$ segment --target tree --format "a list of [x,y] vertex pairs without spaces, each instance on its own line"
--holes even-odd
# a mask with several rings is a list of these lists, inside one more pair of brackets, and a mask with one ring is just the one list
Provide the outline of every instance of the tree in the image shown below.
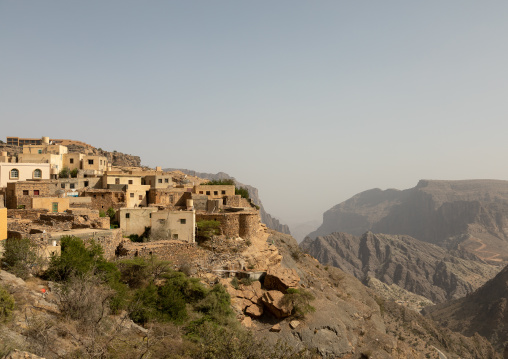
[[36,243],[27,238],[21,239],[8,238],[2,243],[4,247],[3,262],[7,270],[19,277],[25,279],[39,270],[45,264],[45,260],[39,255],[39,248]]
[[196,225],[197,227],[197,231],[196,236],[197,234],[198,239],[205,240],[210,240],[213,235],[217,235],[220,234],[220,222],[215,220],[200,220],[202,221],[197,221]]
[[64,167],[59,173],[59,178],[69,178],[70,176],[70,171],[68,167]]
[[70,175],[72,178],[76,178],[78,174],[79,170],[77,168],[73,169],[71,172],[70,170]]

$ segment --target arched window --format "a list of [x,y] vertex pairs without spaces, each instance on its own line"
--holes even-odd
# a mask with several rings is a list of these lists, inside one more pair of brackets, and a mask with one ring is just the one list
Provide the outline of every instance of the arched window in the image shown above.
[[19,173],[18,169],[12,169],[10,172],[10,178],[13,179],[18,179],[19,177]]
[[39,169],[35,169],[33,174],[33,178],[42,178],[42,171]]

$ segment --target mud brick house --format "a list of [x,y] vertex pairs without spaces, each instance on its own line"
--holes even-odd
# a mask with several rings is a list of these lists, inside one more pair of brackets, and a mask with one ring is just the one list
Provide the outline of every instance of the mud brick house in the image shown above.
[[57,182],[49,180],[37,180],[35,181],[26,181],[12,182],[7,184],[6,195],[6,206],[10,209],[23,208],[28,209],[32,208],[32,198],[36,197],[57,197],[56,193],[57,187]]
[[117,210],[123,207],[126,207],[126,196],[125,192],[120,190],[106,189],[86,189],[82,192],[82,196],[91,198],[90,208],[100,210],[106,210],[111,207]]

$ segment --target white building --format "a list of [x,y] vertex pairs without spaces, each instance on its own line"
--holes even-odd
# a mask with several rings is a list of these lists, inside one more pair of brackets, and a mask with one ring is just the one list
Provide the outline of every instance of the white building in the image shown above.
[[34,180],[46,180],[50,179],[50,173],[51,171],[49,163],[20,163],[4,162],[0,162],[0,187],[6,187],[7,183],[19,181]]

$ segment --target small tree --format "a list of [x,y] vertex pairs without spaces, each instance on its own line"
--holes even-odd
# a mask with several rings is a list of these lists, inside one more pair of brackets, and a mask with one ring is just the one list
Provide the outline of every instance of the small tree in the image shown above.
[[0,287],[0,323],[8,320],[10,317],[15,306],[15,302],[13,298],[6,289],[1,286]]
[[236,195],[240,195],[243,198],[248,199],[250,198],[249,193],[247,189],[243,187],[237,188],[235,186],[235,193]]
[[282,305],[286,305],[293,308],[292,313],[294,316],[302,318],[308,313],[315,311],[315,308],[309,303],[316,298],[310,292],[303,289],[288,288],[281,302]]
[[220,222],[215,220],[200,220],[202,221],[197,221],[196,226],[197,224],[197,230],[196,234],[199,239],[204,240],[209,240],[214,235],[219,235],[220,233]]
[[19,277],[25,279],[32,275],[44,265],[45,261],[40,255],[38,245],[27,238],[21,239],[8,238],[2,243],[4,247],[3,262],[7,270]]
[[72,178],[76,178],[78,175],[79,170],[77,168],[73,169],[71,172],[70,170],[70,175]]
[[64,167],[59,173],[59,178],[69,178],[70,176],[70,171],[68,167]]

